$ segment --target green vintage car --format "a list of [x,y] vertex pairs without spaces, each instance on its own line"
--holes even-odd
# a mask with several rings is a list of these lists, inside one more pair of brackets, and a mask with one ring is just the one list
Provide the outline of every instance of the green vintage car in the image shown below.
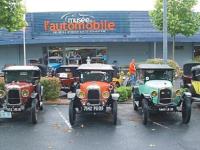
[[173,84],[174,76],[174,69],[165,64],[140,64],[137,66],[136,79],[137,79],[136,84],[133,88],[133,100],[134,110],[138,111],[138,108],[141,108],[143,116],[143,124],[147,124],[150,112],[158,112],[162,111],[169,112],[182,112],[182,117],[183,123],[187,123],[190,121],[191,111],[191,93],[187,92],[182,92],[180,89],[174,90]]

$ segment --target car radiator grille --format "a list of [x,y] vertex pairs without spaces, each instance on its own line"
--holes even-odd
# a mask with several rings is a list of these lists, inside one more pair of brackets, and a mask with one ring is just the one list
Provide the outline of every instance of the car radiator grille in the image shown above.
[[100,93],[99,90],[93,89],[92,90],[88,90],[88,102],[92,104],[98,104],[99,102],[100,97]]
[[164,89],[160,90],[160,103],[170,103],[171,101],[171,94],[172,94],[170,89]]
[[8,103],[11,104],[19,104],[20,103],[20,99],[19,90],[9,90],[8,93]]

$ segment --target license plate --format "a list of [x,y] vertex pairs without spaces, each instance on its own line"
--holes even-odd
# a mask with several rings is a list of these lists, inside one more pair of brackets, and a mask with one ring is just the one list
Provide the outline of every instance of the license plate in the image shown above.
[[84,106],[84,111],[103,111],[104,109],[104,107],[102,106]]
[[0,111],[0,118],[12,118],[12,113],[10,112]]
[[159,108],[159,111],[174,111],[174,109],[172,108]]

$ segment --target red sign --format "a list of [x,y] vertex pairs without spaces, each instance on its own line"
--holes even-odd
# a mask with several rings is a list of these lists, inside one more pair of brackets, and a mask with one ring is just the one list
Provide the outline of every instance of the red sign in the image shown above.
[[44,23],[44,28],[45,32],[50,32],[48,31],[54,32],[58,32],[75,31],[107,31],[112,31],[116,29],[116,25],[115,22],[105,20],[97,22],[96,21],[88,22],[66,22],[58,23],[52,22],[48,20],[45,20]]

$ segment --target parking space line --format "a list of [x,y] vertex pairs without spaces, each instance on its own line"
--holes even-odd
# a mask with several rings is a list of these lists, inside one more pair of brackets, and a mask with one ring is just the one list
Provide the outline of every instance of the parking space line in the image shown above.
[[60,110],[56,107],[54,107],[58,113],[60,117],[64,120],[65,124],[70,128],[68,129],[72,129],[72,127],[68,120],[66,119]]

